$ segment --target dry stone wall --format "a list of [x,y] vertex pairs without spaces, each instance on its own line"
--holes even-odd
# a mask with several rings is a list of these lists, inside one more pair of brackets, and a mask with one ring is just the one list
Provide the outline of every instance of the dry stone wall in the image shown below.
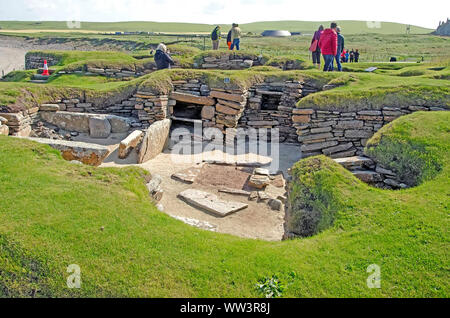
[[26,70],[43,68],[42,67],[44,66],[44,61],[47,60],[48,67],[56,65],[60,63],[61,59],[51,54],[34,53],[32,52],[25,55],[25,68]]
[[440,107],[432,106],[407,106],[399,107],[385,106],[378,110],[371,109],[352,111],[338,111],[315,109],[295,109],[293,118],[294,126],[297,130],[298,140],[302,144],[301,148],[302,152],[305,157],[323,154],[335,158],[350,157],[356,155],[363,155],[365,145],[375,132],[385,125],[399,117],[417,111],[430,111],[447,110],[445,106]]

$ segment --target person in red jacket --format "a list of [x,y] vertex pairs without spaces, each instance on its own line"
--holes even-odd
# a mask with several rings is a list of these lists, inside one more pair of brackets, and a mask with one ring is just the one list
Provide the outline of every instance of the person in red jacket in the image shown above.
[[319,42],[319,46],[323,55],[325,62],[324,71],[333,71],[333,67],[334,59],[337,55],[338,43],[338,37],[336,29],[337,29],[337,23],[332,22],[329,29],[325,29],[320,38]]

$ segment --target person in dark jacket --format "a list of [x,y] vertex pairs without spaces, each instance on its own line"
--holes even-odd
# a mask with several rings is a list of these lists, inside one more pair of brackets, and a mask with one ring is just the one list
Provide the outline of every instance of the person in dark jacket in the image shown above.
[[232,31],[231,29],[228,33],[227,38],[227,43],[229,50],[231,50],[232,40]]
[[336,30],[337,32],[338,38],[338,42],[337,53],[335,57],[337,65],[338,71],[341,72],[342,70],[341,60],[341,56],[343,52],[345,46],[345,42],[344,38],[341,34],[341,28],[339,27],[338,26]]
[[312,57],[314,66],[318,65],[317,66],[319,70],[320,69],[321,59],[321,51],[319,45],[319,41],[324,29],[323,25],[320,25],[317,31],[315,32],[311,42],[310,50],[312,53]]
[[337,54],[338,46],[338,36],[336,31],[337,27],[337,23],[332,22],[330,28],[325,30],[322,34],[319,41],[319,45],[325,61],[324,71],[333,71],[334,60]]
[[355,57],[354,53],[355,53],[353,49],[350,51],[350,63],[353,63],[354,61],[354,55]]
[[171,65],[175,64],[173,60],[167,52],[167,47],[162,43],[158,45],[154,58],[158,70],[165,69],[170,69]]
[[214,30],[212,31],[211,36],[213,46],[213,50],[218,50],[219,48],[220,41],[221,37],[221,30],[220,26],[216,26]]
[[354,53],[354,57],[355,63],[358,63],[359,62],[360,54],[358,49],[356,49],[356,51]]

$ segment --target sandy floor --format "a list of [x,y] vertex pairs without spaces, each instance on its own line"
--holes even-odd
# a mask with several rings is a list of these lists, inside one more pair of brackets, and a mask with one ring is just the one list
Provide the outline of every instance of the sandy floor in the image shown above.
[[[163,181],[164,196],[160,203],[164,208],[164,212],[174,217],[192,219],[209,223],[217,231],[242,237],[274,241],[281,240],[284,231],[283,226],[285,213],[271,210],[267,203],[250,201],[245,196],[233,195],[218,192],[220,185],[213,185],[203,180],[190,185],[172,179],[173,174],[195,166],[195,161],[185,161],[187,156],[171,154],[169,149],[154,159],[139,166],[153,173],[161,176]],[[223,218],[199,210],[187,204],[177,197],[180,192],[191,188],[212,193],[225,200],[241,202],[249,204],[248,208]],[[280,166],[278,170],[286,172],[292,165],[300,159],[297,145],[281,144],[280,149]],[[105,161],[102,167],[120,167],[135,164],[138,156],[135,151],[125,161],[117,158],[117,145],[113,145],[114,139],[106,142],[111,145],[113,152]],[[285,194],[285,189],[269,185],[266,191],[273,197]],[[218,157],[221,151],[202,152],[204,160]],[[258,157],[253,155],[250,161],[254,161],[255,158],[261,161],[271,162],[270,156]],[[228,156],[228,159],[242,160],[242,156]],[[202,159],[196,158],[198,163]]]

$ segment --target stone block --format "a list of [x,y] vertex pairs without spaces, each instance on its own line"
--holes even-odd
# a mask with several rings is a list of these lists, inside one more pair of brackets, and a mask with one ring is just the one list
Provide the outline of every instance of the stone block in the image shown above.
[[89,117],[89,125],[90,137],[95,138],[107,138],[111,133],[111,125],[109,121],[104,117]]
[[160,154],[168,145],[171,124],[171,120],[167,119],[163,119],[165,120],[158,121],[151,125],[147,130],[144,137],[139,153],[138,163],[140,164],[150,160],[154,158]]
[[119,158],[121,159],[125,159],[129,155],[132,150],[138,146],[143,136],[143,132],[139,130],[135,130],[137,131],[132,132],[129,136],[120,143],[119,148]]

